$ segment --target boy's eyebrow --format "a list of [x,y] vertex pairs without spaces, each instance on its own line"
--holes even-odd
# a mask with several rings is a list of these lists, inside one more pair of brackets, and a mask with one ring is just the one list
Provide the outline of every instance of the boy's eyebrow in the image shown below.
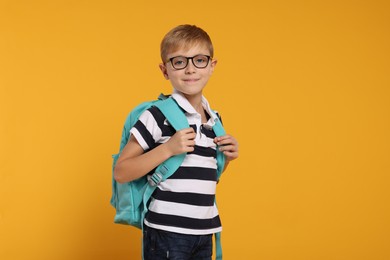
[[180,55],[173,56],[167,59],[170,60],[171,58],[180,57],[185,57],[186,58],[191,57],[195,57],[199,55],[210,56],[210,58],[212,58],[210,54],[206,54],[198,53],[200,54],[196,54],[192,56],[188,56]]

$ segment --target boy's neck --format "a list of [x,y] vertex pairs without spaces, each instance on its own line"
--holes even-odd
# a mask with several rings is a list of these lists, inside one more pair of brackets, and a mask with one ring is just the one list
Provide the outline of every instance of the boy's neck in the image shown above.
[[202,93],[200,93],[196,95],[187,95],[183,93],[184,96],[193,107],[198,113],[202,114],[203,110],[202,101]]

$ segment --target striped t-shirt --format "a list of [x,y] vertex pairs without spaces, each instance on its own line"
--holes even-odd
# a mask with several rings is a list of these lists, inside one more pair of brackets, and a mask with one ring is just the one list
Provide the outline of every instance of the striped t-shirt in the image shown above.
[[[199,235],[210,234],[220,232],[222,228],[217,208],[215,204],[215,197],[217,177],[216,145],[214,142],[215,135],[212,129],[215,121],[214,114],[210,112],[210,108],[206,99],[202,96],[202,105],[209,117],[207,123],[202,124],[200,116],[184,96],[177,92],[173,92],[172,96],[183,110],[188,120],[189,125],[195,130],[196,134],[194,151],[187,154],[182,164],[174,174],[165,181],[160,183],[153,194],[149,205],[149,209],[145,218],[145,225],[154,228],[178,233]],[[140,116],[139,120],[130,131],[135,137],[144,150],[146,152],[169,140],[169,138],[175,134],[175,130],[170,126],[165,117],[156,107],[151,107]]]

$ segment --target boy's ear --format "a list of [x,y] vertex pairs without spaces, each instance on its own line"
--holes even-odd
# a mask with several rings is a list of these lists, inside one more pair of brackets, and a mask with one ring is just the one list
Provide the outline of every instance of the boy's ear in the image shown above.
[[167,71],[167,70],[166,66],[162,63],[161,64],[160,62],[159,67],[163,74],[164,78],[168,80],[169,78]]
[[215,66],[216,66],[218,61],[215,59],[212,60],[210,66],[211,64],[211,72],[213,72],[215,68]]

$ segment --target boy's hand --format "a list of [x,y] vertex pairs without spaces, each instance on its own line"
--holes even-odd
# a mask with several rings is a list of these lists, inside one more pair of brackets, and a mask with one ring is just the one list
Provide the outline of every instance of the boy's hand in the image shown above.
[[226,135],[224,136],[216,137],[214,140],[215,143],[219,146],[219,150],[223,152],[226,157],[227,162],[229,162],[239,157],[238,148],[238,143],[236,139],[232,136],[230,135]]
[[175,155],[187,152],[191,152],[194,151],[195,141],[196,134],[193,128],[187,128],[176,132],[166,143],[168,149],[172,156]]

